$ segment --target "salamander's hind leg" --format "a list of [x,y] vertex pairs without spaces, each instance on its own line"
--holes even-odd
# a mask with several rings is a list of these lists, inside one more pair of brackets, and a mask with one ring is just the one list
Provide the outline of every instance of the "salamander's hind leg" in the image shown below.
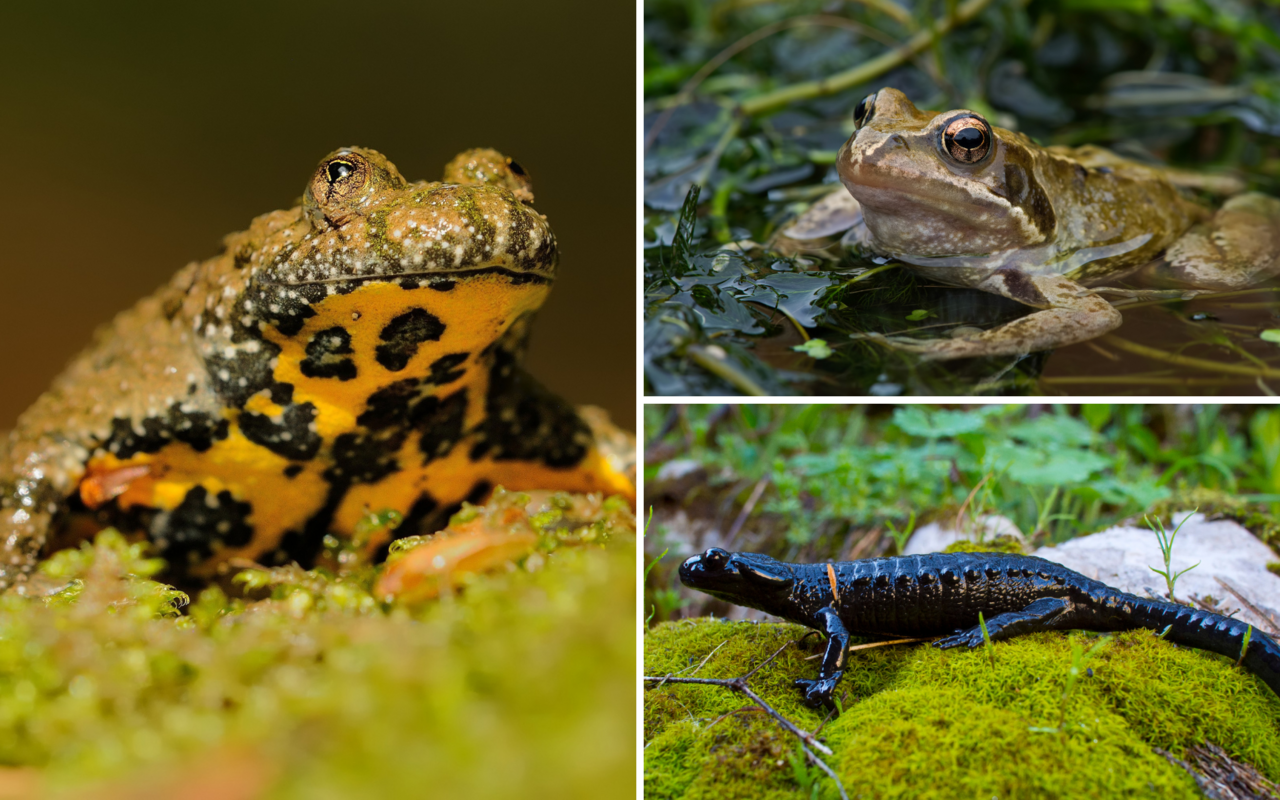
[[[1066,599],[1049,597],[1036,600],[1021,611],[1000,614],[986,621],[987,632],[993,641],[1005,639],[1024,634],[1055,629],[1054,621],[1071,607]],[[984,643],[982,626],[978,625],[967,630],[934,642],[933,646],[945,649],[963,646],[972,648],[980,646]]]

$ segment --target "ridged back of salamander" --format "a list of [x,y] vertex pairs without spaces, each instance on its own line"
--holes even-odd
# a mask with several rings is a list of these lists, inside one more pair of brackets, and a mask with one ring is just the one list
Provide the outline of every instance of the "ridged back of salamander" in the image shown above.
[[[769,610],[776,614],[807,625],[821,607],[833,606],[850,633],[933,636],[949,634],[976,624],[980,610],[989,619],[1000,613],[1020,611],[1039,598],[1058,597],[1077,601],[1091,595],[1103,598],[1115,591],[1051,561],[1035,557],[993,553],[954,553],[894,557],[845,562],[826,564],[791,565],[798,580],[793,584],[790,613]],[[1101,629],[1118,630],[1129,625]],[[1054,625],[1060,628],[1077,627],[1069,625]],[[835,578],[835,592],[832,587],[832,573]]]

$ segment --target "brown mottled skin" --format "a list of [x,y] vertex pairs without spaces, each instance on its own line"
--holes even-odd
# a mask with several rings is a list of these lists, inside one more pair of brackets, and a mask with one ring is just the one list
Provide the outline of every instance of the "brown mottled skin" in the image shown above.
[[373,150],[344,147],[321,161],[299,207],[258,216],[246,231],[228,236],[220,256],[185,267],[166,285],[106,326],[0,443],[0,587],[20,583],[40,556],[84,530],[78,523],[112,524],[150,538],[177,578],[213,576],[233,558],[312,563],[328,533],[351,537],[365,515],[391,509],[406,517],[396,536],[435,530],[463,500],[479,501],[494,487],[634,494],[624,457],[598,445],[592,425],[526,375],[519,365],[532,314],[544,300],[554,277],[558,249],[545,218],[533,210],[530,181],[524,170],[493,150],[469,150],[445,167],[446,182],[407,182],[387,159]]
[[854,112],[857,130],[837,155],[837,170],[858,208],[843,210],[854,223],[857,241],[869,251],[894,258],[933,279],[1006,296],[1041,311],[979,335],[946,341],[886,343],[935,359],[1028,353],[1088,339],[1118,327],[1122,317],[1111,305],[1085,288],[1148,264],[1162,255],[1160,279],[1205,290],[1246,287],[1280,270],[1280,200],[1253,193],[1234,198],[1215,214],[1185,197],[1164,171],[1126,160],[1100,147],[1037,147],[1027,136],[990,125],[978,113],[962,109],[940,113],[918,110],[898,89],[884,88],[863,100]]

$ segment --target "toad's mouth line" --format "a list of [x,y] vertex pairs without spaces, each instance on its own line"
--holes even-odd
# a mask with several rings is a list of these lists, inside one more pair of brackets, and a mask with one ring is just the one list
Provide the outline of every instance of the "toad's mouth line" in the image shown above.
[[378,282],[394,283],[405,279],[422,278],[434,278],[446,281],[491,275],[507,278],[514,284],[534,283],[549,284],[554,281],[553,276],[532,272],[519,271],[501,267],[480,267],[476,268],[444,269],[421,270],[398,273],[386,273],[363,275],[352,275],[297,281],[262,281],[263,286],[298,286],[351,283]]

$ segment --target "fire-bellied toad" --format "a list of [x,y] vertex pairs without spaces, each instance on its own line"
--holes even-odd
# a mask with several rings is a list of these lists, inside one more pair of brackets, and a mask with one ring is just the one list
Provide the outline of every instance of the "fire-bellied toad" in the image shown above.
[[1039,310],[1011,323],[974,336],[925,342],[880,339],[886,343],[934,359],[1026,353],[1086,340],[1118,327],[1121,315],[1095,291],[1141,297],[1141,292],[1086,288],[1147,266],[1150,277],[1176,286],[1209,289],[1243,288],[1280,271],[1280,200],[1253,192],[1234,197],[1215,213],[1183,196],[1171,173],[1134,162],[1097,147],[1037,147],[1027,136],[991,125],[978,113],[962,109],[940,113],[918,110],[901,91],[887,87],[860,101],[853,114],[857,130],[837,155],[836,168],[848,193],[835,193],[783,234],[796,240],[853,226],[848,238],[871,253],[892,258],[936,281],[1002,295]]
[[183,268],[165,287],[116,318],[19,420],[0,450],[0,585],[10,586],[24,577],[40,555],[72,538],[70,522],[88,516],[147,534],[178,577],[208,578],[232,558],[313,563],[327,534],[350,536],[365,515],[390,509],[404,514],[397,536],[441,525],[451,507],[481,499],[494,487],[634,494],[633,484],[597,444],[593,431],[573,408],[538,385],[519,367],[531,317],[550,291],[557,260],[556,242],[544,218],[532,209],[529,179],[519,166],[490,149],[465,152],[446,167],[445,182],[408,183],[385,157],[371,150],[346,147],[323,159],[307,187],[302,206],[261,216],[244,232],[228,236],[221,256]]

